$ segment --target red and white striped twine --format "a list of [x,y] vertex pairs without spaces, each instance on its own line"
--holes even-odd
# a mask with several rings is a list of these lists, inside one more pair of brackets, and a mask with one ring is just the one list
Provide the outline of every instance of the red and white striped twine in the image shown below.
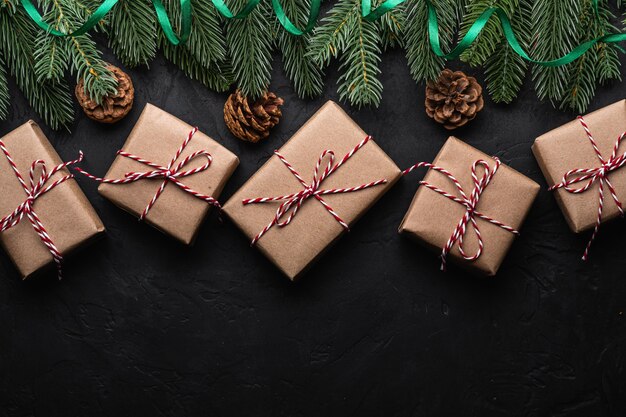
[[[447,256],[457,241],[461,256],[466,260],[471,261],[477,260],[481,255],[484,249],[484,242],[476,218],[480,218],[484,220],[516,235],[520,235],[518,231],[476,210],[478,204],[481,196],[484,191],[501,165],[500,160],[494,156],[495,164],[492,170],[489,165],[485,160],[478,160],[473,163],[471,170],[471,174],[474,184],[474,188],[468,197],[459,181],[447,170],[429,163],[423,162],[418,163],[405,170],[402,174],[406,175],[418,168],[425,167],[434,170],[443,174],[453,182],[459,192],[460,197],[451,194],[422,180],[419,184],[424,186],[442,195],[447,198],[464,206],[466,210],[444,247],[440,256],[441,260],[441,270],[445,272],[447,263]],[[475,254],[469,256],[464,249],[464,238],[467,231],[467,226],[470,221],[472,225],[478,240],[478,248]],[[479,166],[483,168],[484,172],[480,179],[477,175],[477,170]]]
[[[153,168],[155,170],[142,172],[130,172],[126,173],[124,178],[120,179],[110,179],[98,177],[91,174],[78,167],[74,167],[77,171],[91,179],[101,183],[114,184],[127,184],[146,179],[163,179],[159,187],[154,195],[139,217],[140,221],[145,219],[149,212],[163,192],[167,184],[170,182],[174,184],[184,191],[199,199],[203,200],[219,209],[221,208],[220,204],[214,197],[197,192],[186,185],[179,179],[205,171],[210,167],[213,158],[209,152],[205,150],[197,151],[189,155],[176,165],[176,162],[190,142],[199,128],[194,127],[185,139],[167,166],[162,166],[140,157],[121,150],[117,154],[128,158]],[[199,167],[188,170],[182,169],[197,158],[206,158],[205,164]]]
[[[251,245],[255,245],[261,237],[274,226],[283,227],[289,225],[304,202],[312,197],[318,200],[322,205],[342,227],[349,231],[349,226],[331,207],[322,197],[324,195],[354,192],[387,183],[387,179],[382,179],[354,187],[329,189],[320,189],[322,182],[338,169],[371,139],[371,136],[367,136],[354,148],[348,153],[335,165],[335,153],[330,150],[323,151],[318,160],[314,170],[312,181],[309,185],[294,168],[278,151],[273,152],[277,156],[302,185],[304,189],[296,193],[272,197],[266,197],[245,199],[241,202],[245,205],[282,201],[272,221],[252,239]],[[329,161],[321,173],[320,171],[327,155]],[[289,212],[285,221],[281,219]]]
[[[29,172],[29,180],[27,184],[3,141],[0,139],[0,148],[7,159],[15,175],[26,194],[26,199],[11,213],[0,220],[0,233],[5,231],[17,225],[26,216],[43,243],[47,248],[51,254],[57,268],[59,281],[62,277],[62,270],[63,256],[52,240],[41,220],[34,210],[34,204],[38,198],[70,179],[74,177],[71,173],[47,185],[48,181],[58,172],[67,167],[82,162],[83,156],[81,151],[78,159],[60,164],[56,166],[48,172],[45,161],[41,160],[35,160],[31,165]],[[35,176],[37,167],[41,167],[41,174],[37,180]]]
[[[604,187],[606,186],[622,217],[624,216],[624,212],[622,204],[617,195],[614,187],[608,177],[610,173],[623,167],[626,162],[626,153],[618,155],[620,144],[626,135],[626,131],[620,135],[615,143],[612,154],[608,160],[604,159],[590,130],[583,117],[579,115],[578,119],[586,133],[588,138],[601,165],[599,167],[587,169],[573,169],[567,172],[563,177],[560,183],[553,185],[549,190],[563,189],[571,193],[576,194],[585,192],[591,188],[596,182],[598,183],[599,201],[596,221],[594,229],[590,239],[588,242],[582,257],[585,262],[588,259],[589,251],[592,244],[595,239],[602,221],[604,205]],[[571,186],[586,181],[582,188],[574,188]]]

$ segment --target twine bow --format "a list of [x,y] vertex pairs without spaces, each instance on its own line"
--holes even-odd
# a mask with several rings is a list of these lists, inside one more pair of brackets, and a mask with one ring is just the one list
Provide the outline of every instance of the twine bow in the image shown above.
[[[602,221],[605,195],[604,190],[605,183],[608,189],[610,194],[618,209],[620,216],[624,217],[624,212],[622,204],[617,195],[614,187],[608,177],[610,173],[623,167],[626,162],[626,153],[618,155],[620,144],[626,135],[626,131],[620,135],[614,145],[612,154],[609,159],[605,160],[601,153],[593,136],[587,124],[581,115],[578,119],[586,133],[589,140],[600,163],[600,167],[585,169],[573,169],[567,172],[563,177],[560,183],[553,185],[549,190],[563,189],[570,193],[575,194],[583,193],[590,189],[596,182],[598,183],[599,199],[597,216],[594,230],[582,256],[583,261],[587,261],[590,248],[595,239]],[[586,183],[580,188],[574,188],[571,186],[586,181]]]
[[[472,164],[471,173],[474,186],[469,198],[465,192],[460,182],[447,170],[429,163],[423,162],[418,163],[405,170],[402,174],[406,175],[418,168],[425,167],[442,173],[452,181],[458,190],[460,197],[451,194],[423,180],[418,183],[465,207],[465,213],[459,221],[452,234],[443,248],[440,256],[441,260],[441,270],[445,272],[447,264],[447,256],[457,242],[460,254],[466,261],[475,261],[480,257],[484,249],[484,242],[476,219],[480,218],[505,230],[515,235],[519,235],[518,231],[478,211],[477,206],[484,191],[495,175],[501,164],[498,158],[494,156],[495,164],[492,170],[485,160],[477,160]],[[473,255],[468,255],[464,247],[464,239],[470,222],[478,240],[478,248]],[[484,171],[482,177],[478,178],[477,171],[480,166]]]
[[[181,182],[181,178],[187,177],[205,171],[210,167],[213,158],[209,152],[205,150],[200,150],[192,153],[176,165],[176,162],[190,142],[199,128],[194,127],[190,132],[167,166],[162,166],[140,157],[122,150],[118,151],[118,155],[128,158],[153,168],[154,170],[142,172],[129,172],[121,179],[110,179],[97,177],[77,167],[74,169],[91,179],[101,183],[114,184],[127,184],[146,179],[163,179],[160,186],[138,219],[141,221],[145,219],[149,212],[163,192],[167,184],[171,182],[184,191],[218,208],[221,208],[219,202],[213,197],[197,192]],[[197,158],[206,158],[205,164],[199,167],[187,170],[183,170],[187,165]]]
[[[349,230],[349,226],[332,208],[322,197],[324,195],[354,192],[387,183],[386,178],[349,188],[320,189],[322,182],[338,169],[372,138],[367,136],[335,165],[335,153],[331,150],[325,150],[321,153],[314,170],[312,182],[308,184],[286,159],[277,151],[273,152],[298,180],[304,188],[300,192],[273,197],[263,197],[242,200],[243,205],[282,201],[276,212],[276,214],[270,223],[252,239],[251,245],[255,245],[261,237],[274,226],[284,227],[290,224],[304,202],[313,197],[323,206],[344,229]],[[322,172],[321,168],[328,155],[328,163]],[[286,215],[286,220],[280,220]]]
[[[48,249],[56,265],[59,280],[62,279],[62,270],[63,256],[48,233],[44,225],[34,209],[34,204],[38,198],[75,176],[71,174],[66,175],[47,185],[48,181],[58,172],[70,166],[81,162],[83,158],[82,152],[79,153],[79,158],[69,162],[61,163],[48,172],[45,161],[41,160],[36,160],[32,162],[29,172],[29,180],[27,183],[22,175],[3,141],[0,139],[0,148],[7,159],[15,175],[26,194],[26,199],[11,213],[0,220],[0,233],[5,231],[19,224],[22,219],[26,216],[42,242]],[[36,175],[37,167],[41,167],[41,173],[37,179]]]

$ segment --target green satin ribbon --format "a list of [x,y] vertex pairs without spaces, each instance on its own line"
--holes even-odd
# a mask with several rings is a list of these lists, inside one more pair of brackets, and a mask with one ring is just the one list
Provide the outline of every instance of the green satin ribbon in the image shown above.
[[[428,31],[431,48],[436,55],[447,60],[455,60],[475,42],[493,14],[499,19],[506,39],[513,50],[525,60],[538,65],[552,67],[566,65],[579,58],[590,49],[599,43],[615,44],[626,40],[626,33],[607,34],[579,45],[563,57],[549,61],[540,61],[532,59],[520,44],[514,33],[510,19],[502,9],[495,7],[487,8],[472,25],[466,34],[452,51],[445,53],[441,48],[436,10],[429,0],[425,0],[428,10]],[[119,0],[105,0],[81,27],[69,34],[60,32],[47,23],[30,0],[21,0],[25,11],[37,25],[49,33],[58,36],[78,36],[86,33],[98,24]],[[174,45],[184,44],[189,37],[191,30],[192,11],[191,0],[180,0],[182,21],[180,37],[176,35],[163,4],[161,0],[152,0],[159,22],[167,39]],[[308,21],[304,29],[297,28],[287,16],[279,0],[272,0],[273,8],[280,23],[291,34],[299,36],[311,31],[315,25],[320,12],[321,0],[312,0]],[[365,20],[374,21],[404,2],[406,0],[386,0],[372,11],[372,0],[361,0],[361,15]],[[233,14],[223,0],[211,0],[219,12],[227,19],[243,19],[251,13],[261,0],[249,0],[240,12]],[[591,0],[597,19],[600,19],[599,4],[598,0]]]
[[[506,40],[514,51],[521,57],[530,62],[541,66],[552,67],[562,66],[571,63],[582,56],[590,49],[599,43],[617,43],[626,41],[626,33],[617,33],[604,35],[586,42],[576,47],[572,51],[560,58],[548,61],[540,61],[532,59],[526,52],[520,44],[515,35],[510,21],[507,15],[502,9],[494,7],[485,10],[472,26],[453,50],[448,53],[443,52],[440,44],[439,33],[439,28],[435,9],[429,0],[425,0],[428,8],[429,20],[429,35],[431,47],[436,55],[447,60],[453,60],[458,58],[463,52],[469,48],[478,37],[490,18],[494,14],[499,18]],[[593,0],[597,15],[599,17],[598,5],[597,0]]]
[[[112,8],[116,5],[119,0],[106,0],[101,4],[81,27],[70,33],[64,33],[57,30],[47,23],[34,5],[31,0],[21,0],[25,11],[38,26],[50,34],[61,37],[84,35],[98,24]],[[179,38],[176,34],[169,19],[167,12],[161,0],[152,0],[157,16],[159,22],[168,41],[175,45],[184,44],[189,37],[191,30],[192,11],[191,6],[191,0],[180,0],[181,10],[181,34]]]

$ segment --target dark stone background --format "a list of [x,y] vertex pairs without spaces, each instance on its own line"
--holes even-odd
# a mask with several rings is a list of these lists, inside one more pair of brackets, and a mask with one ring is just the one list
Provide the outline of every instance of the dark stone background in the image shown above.
[[[0,413],[7,416],[368,416],[626,416],[626,261],[624,246],[625,223],[618,222],[603,228],[587,265],[579,260],[589,235],[576,236],[570,233],[529,149],[535,137],[572,119],[576,115],[554,110],[549,103],[540,103],[529,85],[513,105],[496,105],[488,100],[484,111],[470,126],[455,133],[470,144],[499,158],[544,186],[497,279],[479,279],[454,268],[441,274],[437,256],[395,232],[416,190],[421,173],[400,181],[300,282],[290,283],[228,222],[220,224],[213,212],[203,227],[195,248],[186,248],[136,220],[97,195],[95,185],[79,178],[80,184],[108,227],[107,237],[68,261],[65,281],[57,282],[54,275],[22,283],[4,253],[0,255]],[[72,159],[80,148],[86,152],[91,170],[104,174],[147,101],[193,123],[240,156],[241,164],[220,198],[224,201],[328,99],[336,99],[337,68],[330,70],[323,99],[304,101],[295,96],[276,59],[272,89],[286,99],[283,121],[268,140],[256,146],[243,143],[228,134],[221,116],[226,94],[214,94],[159,57],[148,70],[130,70],[137,89],[135,108],[125,120],[113,126],[101,126],[79,115],[71,133],[45,131],[63,159]],[[424,115],[424,88],[411,81],[402,52],[386,53],[383,63],[384,100],[378,109],[346,109],[401,167],[433,159],[448,133]],[[13,114],[0,127],[4,134],[35,115],[14,88]],[[626,81],[601,89],[590,111],[623,98]]]

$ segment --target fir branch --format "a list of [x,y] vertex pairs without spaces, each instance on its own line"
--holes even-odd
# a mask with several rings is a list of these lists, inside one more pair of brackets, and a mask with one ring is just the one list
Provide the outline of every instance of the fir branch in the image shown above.
[[[244,19],[232,19],[226,22],[226,38],[235,78],[237,85],[241,90],[243,94],[255,98],[263,94],[269,86],[271,80],[273,36],[272,29],[268,19],[272,12],[268,2],[262,2]],[[231,7],[235,10],[241,10],[246,0],[238,0],[233,2]]]
[[0,5],[0,52],[6,62],[10,62],[9,73],[14,77],[18,87],[24,94],[33,108],[51,128],[56,129],[62,126],[68,126],[73,118],[73,111],[71,98],[68,86],[63,82],[48,81],[38,82],[34,69],[34,61],[33,46],[35,42],[35,33],[32,22],[21,7],[17,7],[9,0],[5,0]]
[[[532,55],[535,60],[550,60],[559,58],[572,50],[578,34],[576,30],[579,26],[580,0],[535,0],[533,11],[533,24],[534,30]],[[532,74],[537,94],[540,99],[548,99],[552,101],[560,101],[568,83],[571,65],[558,67],[533,66]]]
[[[213,20],[217,21],[215,11],[209,9],[206,2],[194,0],[192,4],[194,12],[192,28],[188,42],[184,45],[174,46],[168,41],[163,32],[159,29],[159,45],[166,59],[178,66],[189,78],[197,80],[212,90],[220,92],[228,90],[233,81],[232,68],[226,58],[225,41],[220,29]],[[166,6],[175,31],[179,32],[181,18],[179,2],[169,1]]]
[[7,75],[5,67],[5,61],[0,54],[0,120],[4,120],[8,115],[8,109],[10,101],[10,97],[9,92]]
[[340,59],[341,63],[340,68],[343,72],[338,81],[339,85],[338,91],[341,99],[346,99],[353,105],[359,108],[365,105],[379,105],[382,95],[383,85],[377,77],[381,74],[379,66],[381,59],[381,36],[380,29],[376,22],[367,21],[358,16],[350,24],[351,32],[346,46],[346,50]]
[[[284,30],[277,19],[275,19],[274,29],[277,34],[277,44],[282,54],[284,69],[287,76],[292,82],[295,90],[300,97],[305,98],[310,98],[318,96],[322,93],[323,85],[323,73],[319,66],[306,55],[307,47],[310,43],[311,35],[307,34],[300,36],[295,36]],[[298,27],[304,27],[308,19],[308,12],[310,9],[310,0],[286,0],[282,2],[285,11],[292,21]]]
[[[478,66],[483,65],[502,43],[501,42],[504,37],[499,19],[494,16],[492,16],[473,45],[461,55],[461,60],[473,66]],[[510,18],[520,6],[520,0],[474,0],[469,3],[467,13],[464,18],[462,25],[461,36],[465,35],[473,24],[482,14],[486,10],[491,7],[500,7]]]
[[[428,31],[428,11],[424,0],[408,0],[407,5],[407,16],[404,34],[404,41],[409,68],[414,81],[421,82],[436,79],[445,65],[445,60],[435,55],[430,46]],[[454,0],[433,0],[432,4],[436,8],[440,31],[440,37],[442,48],[448,51],[453,39],[453,34],[457,24],[458,6]]]
[[350,28],[354,26],[356,20],[360,18],[360,10],[358,1],[350,0],[339,0],[314,30],[310,43],[307,55],[317,63],[322,68],[327,67],[332,58],[336,58],[341,53],[345,52],[352,33]]
[[126,66],[133,67],[149,64],[155,57],[157,45],[156,19],[150,0],[121,0],[110,13],[108,28],[109,45],[115,54]]
[[[504,36],[497,46],[494,53],[485,61],[485,76],[487,84],[487,88],[494,102],[509,103],[516,97],[520,90],[526,74],[528,63],[512,50]],[[513,28],[522,47],[527,50],[530,43],[532,15],[532,4],[531,0],[519,0],[519,4],[512,16],[512,22]]]
[[[561,108],[569,108],[579,113],[584,113],[595,94],[597,85],[612,79],[621,79],[620,64],[617,47],[613,44],[607,44],[601,43],[592,48],[571,67],[568,87],[561,103]],[[579,29],[578,39],[579,43],[601,36],[606,33],[616,32],[617,28],[610,21],[615,18],[611,11],[602,4],[600,4],[598,17],[590,0],[582,0],[583,15]]]
[[57,82],[61,81],[69,67],[70,59],[69,52],[64,39],[49,34],[37,36],[36,43],[34,52],[35,56],[35,73],[39,82],[50,80]]
[[403,32],[406,24],[406,8],[404,3],[403,3],[383,15],[379,20],[382,32],[383,48],[384,51],[392,48],[404,46]]
[[[70,36],[62,39],[65,44],[70,63],[70,72],[76,76],[77,80],[84,79],[85,90],[94,101],[100,103],[103,97],[110,94],[115,94],[117,90],[117,80],[107,68],[95,43],[88,34],[79,36]],[[78,28],[88,15],[89,9],[72,0],[42,0],[42,5],[47,21],[52,21],[56,30],[66,33],[70,33]],[[39,38],[52,36],[42,31],[37,32],[37,46],[43,46],[47,43]],[[47,51],[37,49],[36,56],[45,55]],[[63,57],[60,53],[57,57]],[[42,70],[38,69],[40,74]]]

